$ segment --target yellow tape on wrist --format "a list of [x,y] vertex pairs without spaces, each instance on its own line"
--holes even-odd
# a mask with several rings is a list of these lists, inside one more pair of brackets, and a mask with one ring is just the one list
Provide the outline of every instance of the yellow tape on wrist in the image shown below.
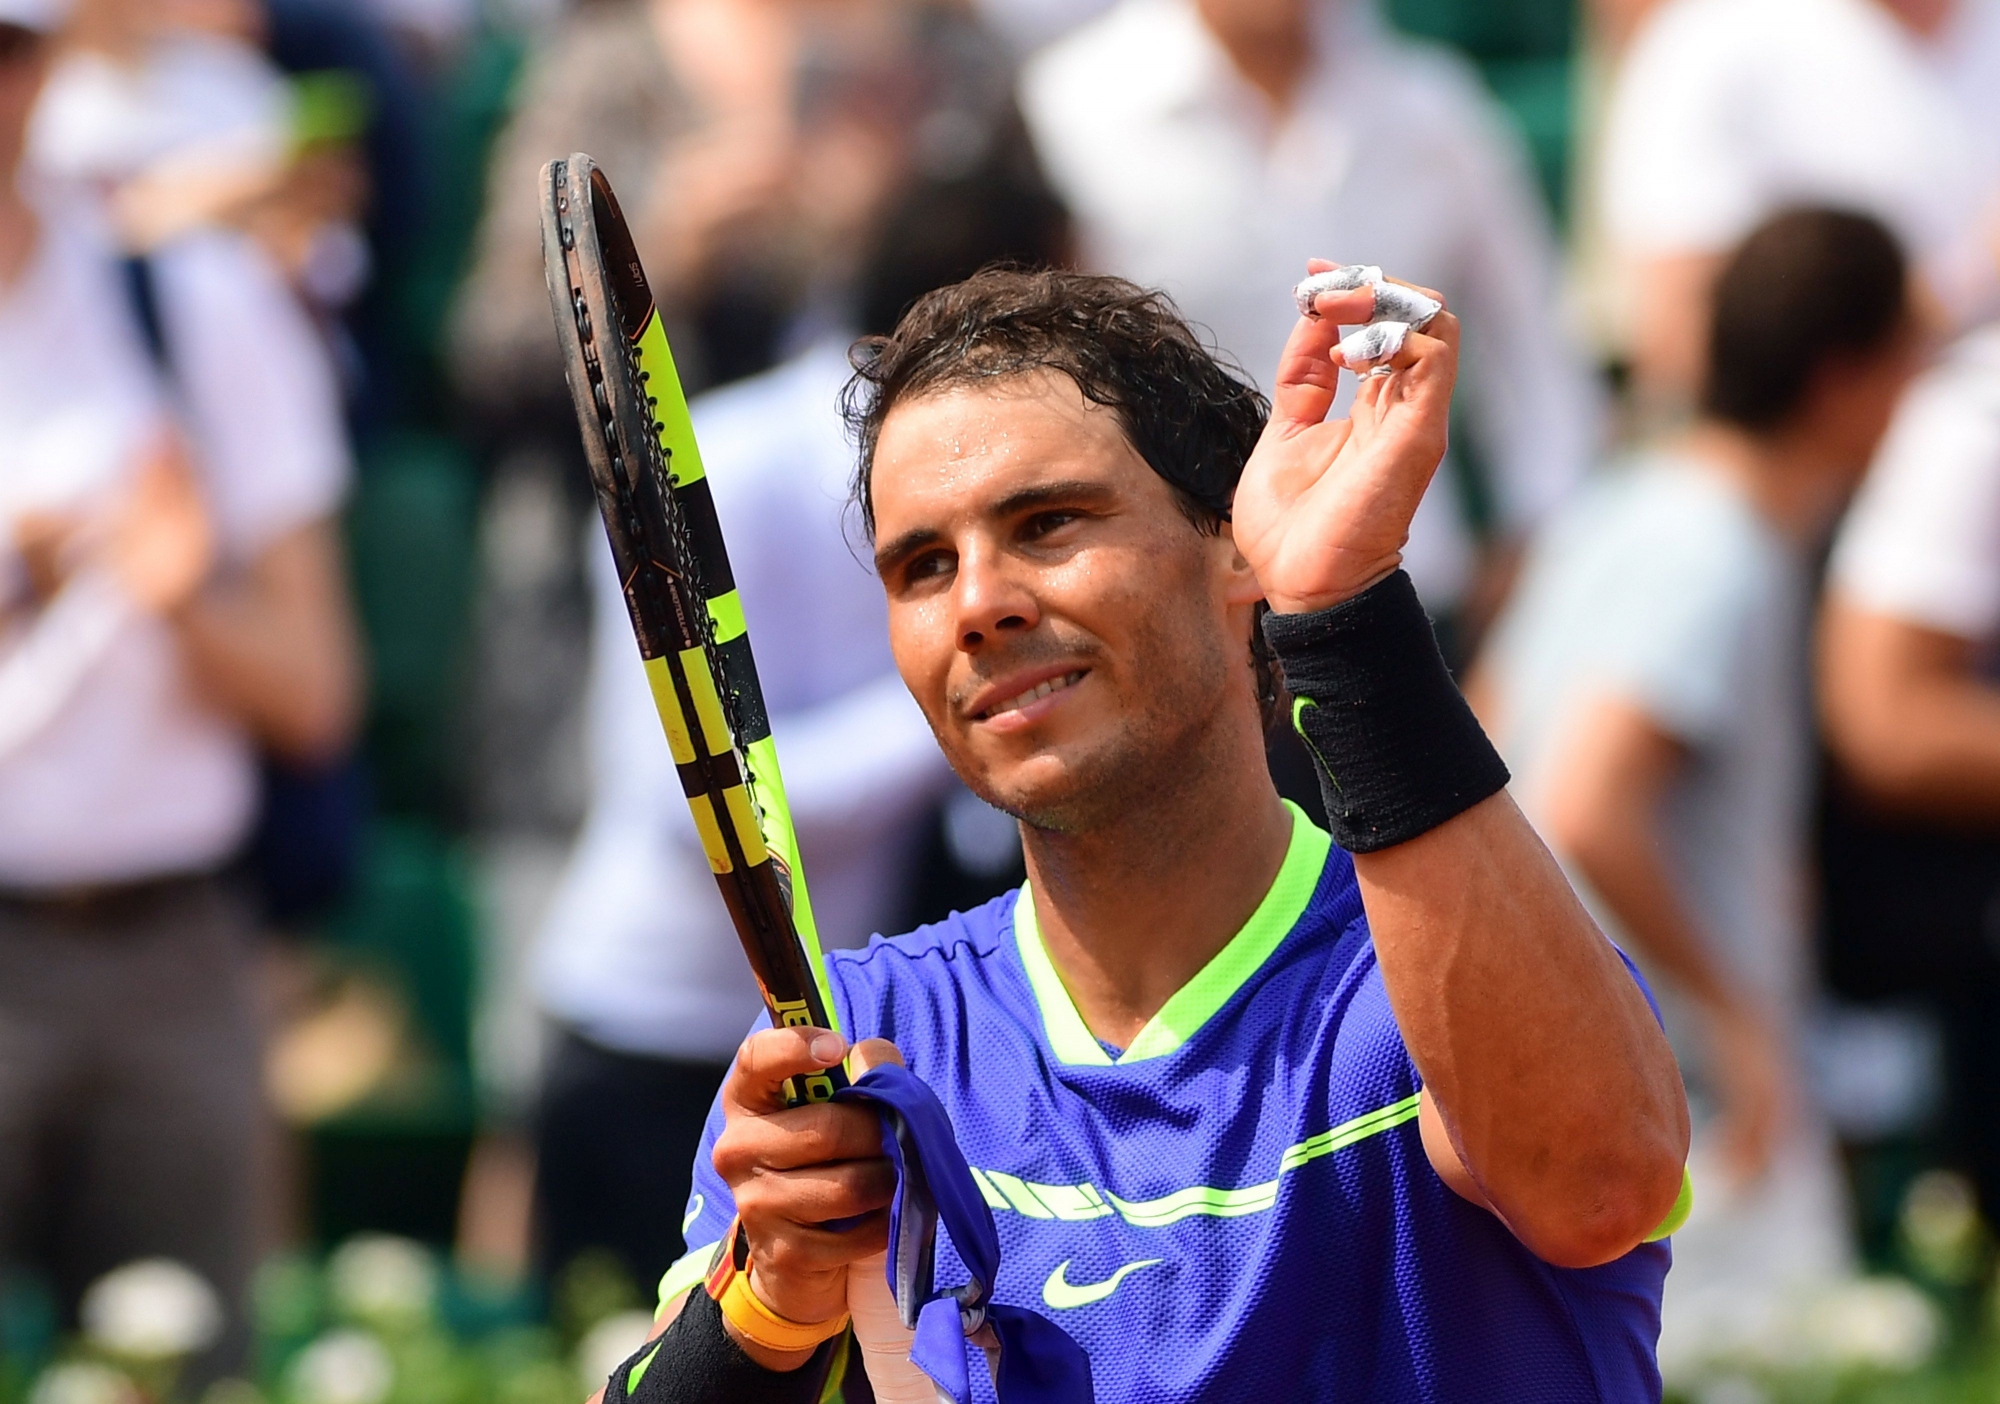
[[784,1352],[810,1350],[846,1329],[850,1321],[847,1313],[820,1323],[798,1323],[776,1313],[756,1295],[750,1284],[747,1238],[742,1233],[739,1220],[718,1246],[718,1252],[704,1288],[717,1303],[723,1314],[745,1340],[769,1350]]
[[826,1340],[846,1329],[849,1319],[845,1312],[833,1320],[810,1324],[797,1323],[775,1313],[752,1291],[748,1272],[733,1275],[718,1302],[723,1314],[746,1340],[770,1350],[788,1352],[814,1349]]

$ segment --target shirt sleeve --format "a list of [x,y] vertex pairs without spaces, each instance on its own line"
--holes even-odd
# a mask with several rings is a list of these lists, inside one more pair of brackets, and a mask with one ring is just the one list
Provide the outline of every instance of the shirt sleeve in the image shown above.
[[1609,105],[1601,154],[1600,214],[1615,245],[1632,253],[1719,249],[1729,244],[1755,219],[1760,207],[1759,179],[1750,164],[1755,146],[1736,128],[1741,115],[1736,105],[1737,49],[1727,29],[1706,21],[1714,6],[1682,3],[1660,6],[1632,42],[1621,67]]
[[2000,335],[1934,370],[1907,395],[1865,484],[1841,531],[1831,569],[1836,586],[1862,607],[1928,628],[1978,641],[2000,636]]
[[[737,1214],[730,1188],[713,1166],[713,1148],[723,1129],[724,1118],[719,1095],[713,1103],[695,1156],[691,1188],[681,1227],[686,1251],[666,1272],[659,1286],[659,1305],[663,1305],[703,1280],[711,1257]],[[754,1029],[769,1028],[768,1018],[760,1018]]]
[[331,515],[340,505],[349,474],[348,446],[338,385],[324,341],[278,272],[247,237],[231,233],[205,232],[187,237],[154,255],[165,334],[199,469],[226,555],[245,561],[290,530]]
[[1599,634],[1598,687],[1636,704],[1665,730],[1690,747],[1701,747],[1721,733],[1738,706],[1738,680],[1755,604],[1776,585],[1759,579],[1759,568],[1750,554],[1731,550],[1711,533],[1686,533],[1668,550],[1652,552],[1652,569],[1640,564],[1613,587],[1622,597],[1600,616],[1610,626]]

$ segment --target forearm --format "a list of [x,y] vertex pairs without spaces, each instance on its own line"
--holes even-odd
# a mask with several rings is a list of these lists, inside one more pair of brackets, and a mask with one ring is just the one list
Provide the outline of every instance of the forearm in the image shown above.
[[1824,718],[1829,742],[1847,774],[1869,797],[1886,806],[1935,819],[2000,822],[2000,690],[1974,672],[1972,643],[1864,611],[1836,597],[1828,610],[1822,641],[1822,689]]
[[1500,793],[1409,842],[1356,857],[1356,870],[1384,978],[1404,1039],[1464,1165],[1494,1209],[1534,1252],[1562,1266],[1605,1261],[1632,1248],[1666,1216],[1677,1195],[1688,1142],[1687,1115],[1674,1059],[1643,995],[1510,798]]
[[310,526],[270,548],[252,569],[239,578],[210,583],[170,616],[184,663],[197,688],[212,705],[237,718],[274,752],[292,759],[321,759],[337,751],[351,738],[359,710],[359,649],[345,599],[343,578],[330,529]]
[[1505,792],[1507,771],[1445,672],[1414,590],[1400,573],[1318,613],[1268,616],[1264,625],[1297,702],[1294,721],[1316,754],[1334,835],[1351,853],[1390,1002],[1434,1113],[1457,1154],[1443,1161],[1427,1136],[1434,1163],[1455,1188],[1462,1170],[1523,1242],[1550,1262],[1572,1265],[1606,1260],[1630,1249],[1662,1221],[1677,1195],[1687,1140],[1686,1113],[1674,1060],[1639,987],[1582,907],[1554,860]]

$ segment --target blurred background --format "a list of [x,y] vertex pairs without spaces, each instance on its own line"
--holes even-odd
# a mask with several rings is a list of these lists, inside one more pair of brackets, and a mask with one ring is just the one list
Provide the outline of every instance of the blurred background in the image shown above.
[[[1406,553],[1446,654],[1515,772],[1515,792],[1600,918],[1658,990],[1696,1110],[1696,1214],[1676,1240],[1661,1346],[1670,1397],[1689,1401],[2000,1400],[2000,243],[2000,0],[1076,0],[0,0],[0,757],[0,1403],[547,1404],[582,1399],[645,1335],[659,1275],[678,1255],[694,1138],[756,998],[669,770],[588,492],[542,279],[536,172],[551,157],[587,150],[615,181],[669,324],[754,633],[825,937],[850,946],[984,899],[1021,879],[1013,826],[956,786],[894,673],[846,484],[853,457],[836,410],[850,342],[987,262],[1081,265],[1165,288],[1246,376],[1268,383],[1308,255],[1369,264],[1444,292],[1466,325],[1460,423]],[[1309,764],[1287,733],[1270,744],[1280,788],[1317,808]]]

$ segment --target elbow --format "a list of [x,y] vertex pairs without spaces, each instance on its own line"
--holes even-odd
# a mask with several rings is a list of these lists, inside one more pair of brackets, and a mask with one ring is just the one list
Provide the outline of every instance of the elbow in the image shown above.
[[358,675],[349,669],[339,669],[337,674],[299,681],[278,704],[268,709],[261,728],[263,744],[280,759],[302,767],[324,764],[347,752],[359,732],[362,710],[361,687]]
[[1954,778],[1949,760],[1933,754],[1923,727],[1897,726],[1887,718],[1844,716],[1839,708],[1828,707],[1825,716],[1825,735],[1846,785],[1867,804],[1888,811],[1924,810],[1935,793],[1950,787]]
[[1658,1232],[1680,1199],[1682,1163],[1662,1155],[1640,1172],[1630,1172],[1607,1182],[1566,1214],[1517,1234],[1535,1257],[1555,1268],[1595,1268],[1623,1257]]
[[1678,1206],[1684,1183],[1685,1137],[1680,1152],[1674,1151],[1674,1139],[1662,1130],[1643,1151],[1625,1153],[1586,1177],[1581,1193],[1567,1198],[1562,1212],[1539,1217],[1535,1222],[1513,1227],[1524,1245],[1544,1261],[1561,1268],[1592,1268],[1618,1259],[1658,1234]]

